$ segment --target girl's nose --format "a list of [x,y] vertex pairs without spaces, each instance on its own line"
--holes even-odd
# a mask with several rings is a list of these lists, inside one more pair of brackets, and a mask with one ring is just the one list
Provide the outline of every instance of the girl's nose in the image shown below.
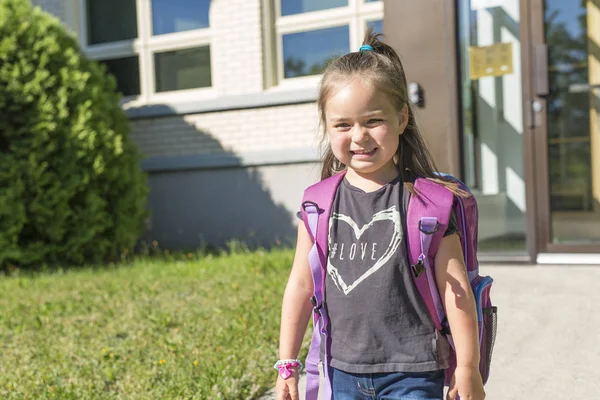
[[358,143],[363,143],[367,141],[369,137],[368,130],[364,127],[359,125],[354,127],[352,134],[352,138],[353,142]]

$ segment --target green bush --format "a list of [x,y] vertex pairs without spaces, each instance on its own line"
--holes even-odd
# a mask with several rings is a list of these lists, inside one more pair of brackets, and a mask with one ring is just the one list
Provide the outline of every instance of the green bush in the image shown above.
[[26,267],[53,264],[97,263],[117,259],[127,253],[145,227],[147,191],[146,178],[140,168],[140,155],[128,137],[128,121],[120,107],[115,81],[101,65],[85,57],[76,40],[55,18],[24,0],[0,0],[0,266]]

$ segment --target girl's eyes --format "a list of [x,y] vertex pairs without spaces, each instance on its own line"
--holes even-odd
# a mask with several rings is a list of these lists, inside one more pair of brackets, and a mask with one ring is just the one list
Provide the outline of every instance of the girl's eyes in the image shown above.
[[334,127],[339,129],[348,128],[351,126],[350,124],[346,123],[339,123],[334,126]]
[[[377,125],[382,123],[383,121],[383,119],[369,119],[366,123],[366,125]],[[338,129],[343,129],[350,128],[351,126],[351,124],[347,123],[339,123],[333,126]]]

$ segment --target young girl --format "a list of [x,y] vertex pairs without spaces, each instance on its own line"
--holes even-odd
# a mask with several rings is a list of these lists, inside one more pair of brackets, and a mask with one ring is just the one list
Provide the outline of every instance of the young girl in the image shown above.
[[[325,287],[325,304],[329,318],[331,385],[333,399],[443,399],[444,369],[448,367],[447,341],[436,330],[429,314],[413,283],[408,262],[403,230],[398,231],[404,217],[404,201],[413,189],[411,182],[417,177],[428,178],[447,187],[457,195],[466,195],[454,184],[440,180],[429,152],[417,127],[407,97],[407,82],[400,59],[393,49],[379,40],[379,36],[369,32],[360,51],[342,56],[327,66],[322,79],[318,103],[327,149],[322,168],[322,180],[344,169],[346,173],[336,193],[329,224],[329,249]],[[474,297],[464,267],[458,229],[452,219],[435,256],[435,276],[453,336],[458,365],[447,398],[483,400],[485,396],[479,366],[478,330]],[[307,256],[313,244],[304,223],[299,223],[295,258],[283,299],[278,367],[280,371],[276,385],[277,400],[298,399],[298,370],[301,364],[297,358],[312,309],[313,282]],[[383,260],[378,267],[373,271],[374,260]],[[375,219],[373,215],[384,212],[386,217]]]

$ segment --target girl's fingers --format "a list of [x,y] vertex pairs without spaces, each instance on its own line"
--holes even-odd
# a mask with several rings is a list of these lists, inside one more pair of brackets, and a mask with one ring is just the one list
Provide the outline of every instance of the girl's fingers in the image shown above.
[[458,392],[457,388],[453,387],[455,388],[450,388],[446,397],[447,400],[456,400],[457,398]]

